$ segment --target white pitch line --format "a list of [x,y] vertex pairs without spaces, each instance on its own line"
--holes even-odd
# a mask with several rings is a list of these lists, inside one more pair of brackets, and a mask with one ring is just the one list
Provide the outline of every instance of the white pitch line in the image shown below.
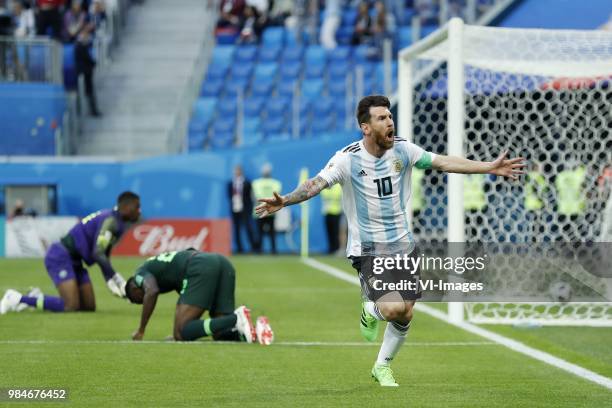
[[[537,349],[528,346],[518,341],[506,337],[482,328],[473,324],[466,322],[457,323],[449,321],[448,317],[444,312],[423,304],[417,304],[416,309],[435,318],[482,337],[539,361],[543,362],[612,390],[612,379],[601,375],[582,367]],[[327,264],[318,261],[310,258],[302,258],[302,262],[316,269],[355,285],[360,286],[359,279]]]
[[[185,342],[178,342],[163,340],[146,340],[142,341],[124,340],[0,340],[0,345],[112,345],[164,344],[199,345],[245,345],[240,342],[207,341]],[[301,341],[283,341],[273,343],[273,346],[300,347],[379,347],[380,343],[352,342],[323,342],[317,341],[313,342]],[[495,342],[471,341],[467,342],[412,342],[408,345],[412,347],[454,347],[477,346],[497,346]]]

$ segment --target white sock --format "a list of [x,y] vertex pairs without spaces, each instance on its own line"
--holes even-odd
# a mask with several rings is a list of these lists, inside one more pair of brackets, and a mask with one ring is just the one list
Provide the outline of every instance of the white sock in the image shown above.
[[384,339],[380,349],[376,363],[378,365],[389,365],[405,341],[410,326],[409,322],[406,326],[396,322],[388,322],[384,335]]
[[385,319],[382,315],[380,311],[374,302],[370,301],[369,301],[365,303],[365,309],[370,315],[374,316],[377,320],[384,321]]

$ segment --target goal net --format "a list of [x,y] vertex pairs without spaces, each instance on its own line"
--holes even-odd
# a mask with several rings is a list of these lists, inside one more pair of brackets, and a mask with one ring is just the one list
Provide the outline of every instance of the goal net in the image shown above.
[[[417,144],[435,153],[457,155],[476,160],[491,161],[504,150],[527,159],[529,175],[516,182],[488,176],[447,175],[427,170],[421,179],[423,206],[414,214],[412,227],[417,241],[507,243],[521,247],[561,243],[612,242],[610,191],[612,164],[612,33],[601,31],[510,29],[464,25],[459,18],[399,54],[398,134],[408,136]],[[538,290],[552,301],[526,302],[465,302],[460,314],[477,323],[612,326],[612,303],[584,301],[575,283],[591,288],[605,299],[611,299],[610,271],[594,275],[586,271],[567,277],[561,272],[537,276],[537,269],[512,267],[488,278],[499,283],[511,280],[526,282],[527,290]]]

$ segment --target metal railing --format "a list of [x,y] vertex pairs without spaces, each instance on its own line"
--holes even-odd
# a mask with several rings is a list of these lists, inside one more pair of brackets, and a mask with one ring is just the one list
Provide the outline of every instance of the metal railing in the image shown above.
[[0,36],[0,81],[17,82],[42,82],[58,84],[62,83],[63,48],[61,44],[46,37],[22,38],[17,38],[4,36]]

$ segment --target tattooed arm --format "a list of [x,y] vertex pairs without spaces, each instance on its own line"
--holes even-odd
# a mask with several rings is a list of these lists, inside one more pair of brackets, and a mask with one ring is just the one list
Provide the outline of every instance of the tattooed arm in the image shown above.
[[295,204],[309,199],[317,195],[324,189],[328,187],[328,183],[324,179],[318,176],[304,182],[292,192],[286,195],[282,196],[275,192],[273,198],[266,198],[258,200],[260,203],[255,210],[256,214],[261,218],[265,217],[274,213],[286,206]]

